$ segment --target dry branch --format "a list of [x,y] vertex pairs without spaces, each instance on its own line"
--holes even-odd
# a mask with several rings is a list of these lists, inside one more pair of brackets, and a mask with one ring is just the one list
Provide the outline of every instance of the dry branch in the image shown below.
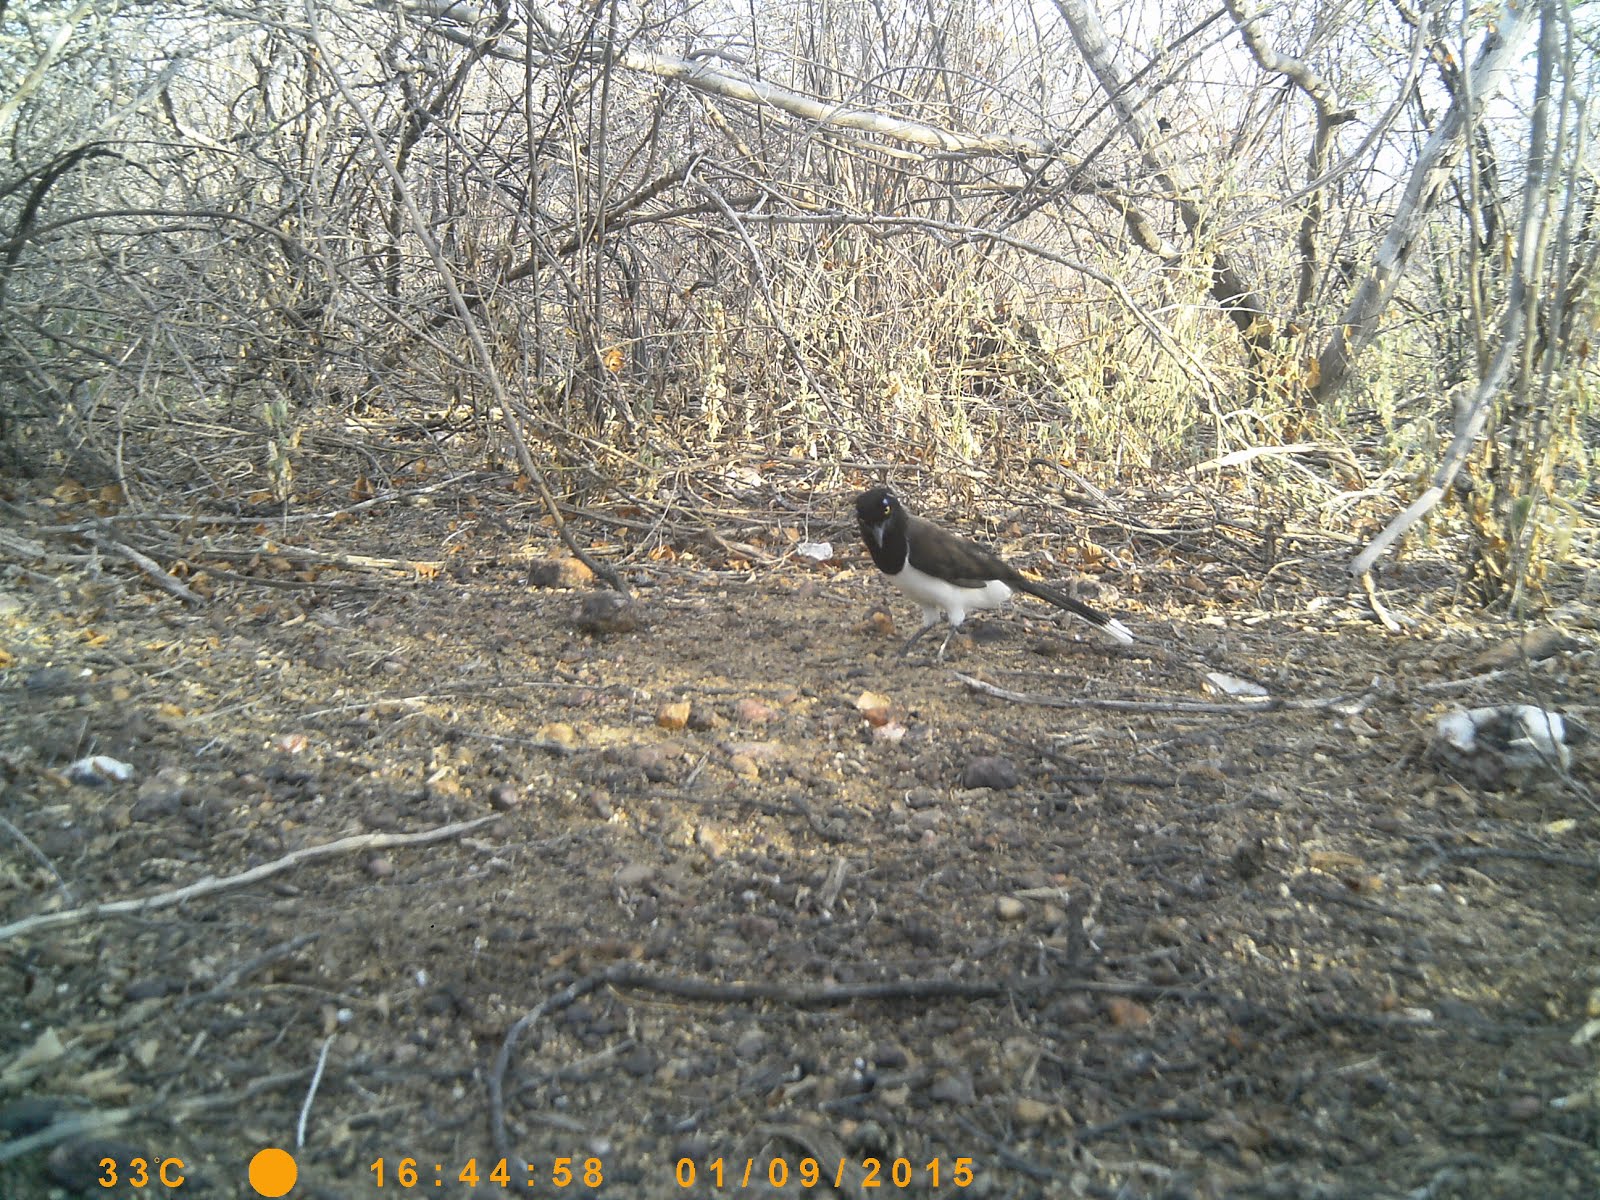
[[302,864],[355,851],[421,845],[451,838],[499,819],[495,814],[409,834],[368,834],[351,836],[334,842],[300,848],[280,858],[233,875],[220,878],[208,877],[182,887],[143,898],[90,904],[55,912],[38,914],[0,927],[0,943],[35,931],[54,928],[96,918],[154,911],[217,892],[253,883]]

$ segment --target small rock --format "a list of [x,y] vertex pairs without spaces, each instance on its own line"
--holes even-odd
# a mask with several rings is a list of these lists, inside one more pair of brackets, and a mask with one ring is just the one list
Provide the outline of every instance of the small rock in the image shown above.
[[656,724],[662,728],[675,731],[683,729],[687,726],[691,709],[690,701],[679,701],[665,704],[658,709],[656,716]]
[[186,985],[182,979],[172,976],[151,976],[131,981],[124,988],[124,998],[132,1003],[183,993]]
[[869,634],[882,637],[894,637],[896,632],[893,616],[881,607],[874,607],[863,619],[854,626],[852,631],[859,634]]
[[940,804],[943,798],[937,790],[927,787],[918,787],[910,790],[905,797],[908,807],[914,810],[918,810],[930,808]]
[[1238,877],[1242,880],[1253,879],[1261,870],[1265,861],[1265,840],[1259,835],[1247,837],[1236,845],[1230,857],[1231,864]]
[[972,1075],[964,1070],[938,1076],[929,1089],[928,1094],[931,1099],[945,1103],[967,1105],[975,1101],[975,1089]]
[[663,747],[651,745],[635,747],[632,757],[634,765],[643,772],[647,780],[654,782],[666,782],[672,779],[672,755]]
[[1150,944],[1162,946],[1181,946],[1188,940],[1186,935],[1187,923],[1182,917],[1154,917],[1146,922],[1144,929],[1144,937]]
[[540,726],[536,734],[539,740],[566,747],[571,747],[577,744],[578,736],[574,728],[566,722],[549,722]]
[[1513,1121],[1530,1121],[1539,1116],[1543,1110],[1543,1104],[1538,1096],[1519,1096],[1510,1101],[1507,1107],[1507,1116]]
[[534,560],[529,566],[529,585],[544,588],[576,588],[591,582],[594,576],[592,571],[578,559],[570,557]]
[[908,1065],[909,1059],[906,1049],[895,1043],[884,1042],[875,1046],[872,1052],[872,1061],[875,1066],[884,1071],[896,1071],[904,1069]]
[[648,863],[634,862],[625,865],[617,870],[613,877],[613,882],[616,887],[623,889],[636,889],[650,882],[655,876],[655,868]]
[[1049,1120],[1055,1110],[1051,1105],[1031,1097],[1018,1097],[1013,1106],[1013,1117],[1021,1125],[1042,1125]]
[[892,702],[885,696],[869,691],[863,691],[854,702],[854,706],[868,722],[874,725],[885,725],[892,719],[893,713]]
[[392,860],[384,856],[375,856],[366,862],[366,872],[375,879],[385,879],[391,877],[396,870]]
[[709,858],[716,861],[726,857],[727,852],[726,839],[724,835],[714,827],[709,825],[701,825],[696,832],[696,842]]
[[996,914],[1002,921],[1014,921],[1021,920],[1026,914],[1026,904],[1021,900],[1011,896],[1002,896],[996,900]]
[[509,811],[519,806],[520,798],[516,787],[512,783],[503,781],[497,784],[490,790],[488,798],[491,807],[500,812]]
[[653,1076],[658,1069],[659,1063],[658,1055],[649,1048],[641,1045],[636,1047],[619,1060],[619,1065],[629,1075],[635,1078],[645,1078]]
[[593,788],[586,793],[585,800],[593,813],[599,820],[608,820],[614,815],[614,810],[609,792],[602,788]]
[[1021,781],[1017,768],[1010,760],[997,756],[982,756],[971,760],[964,769],[961,779],[961,787],[967,789],[988,788],[996,790],[1007,790],[1017,787]]
[[733,773],[740,778],[753,782],[760,779],[760,768],[756,761],[747,754],[737,753],[730,756],[729,766]]
[[751,1028],[742,1033],[734,1045],[734,1052],[737,1057],[746,1061],[759,1057],[765,1050],[767,1043],[767,1039],[764,1033],[758,1028]]
[[1053,1025],[1065,1026],[1085,1023],[1094,1019],[1095,1009],[1093,1001],[1086,995],[1079,993],[1061,997],[1051,1002],[1045,1009],[1044,1018]]
[[1105,1010],[1113,1025],[1120,1028],[1142,1028],[1148,1026],[1151,1020],[1150,1010],[1138,1003],[1125,997],[1113,996],[1108,998],[1105,1003]]
[[748,697],[739,699],[735,706],[735,718],[739,723],[747,725],[759,725],[768,723],[776,714],[774,709],[758,699]]
[[573,611],[572,621],[580,631],[595,636],[606,636],[635,631],[639,623],[637,610],[630,600],[618,592],[592,592],[584,596]]
[[712,705],[705,701],[697,700],[692,702],[688,719],[688,727],[693,730],[704,731],[715,728],[721,721]]

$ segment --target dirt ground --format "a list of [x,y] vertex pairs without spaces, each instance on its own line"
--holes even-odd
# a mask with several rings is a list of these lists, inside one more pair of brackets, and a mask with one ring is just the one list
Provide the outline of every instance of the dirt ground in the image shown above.
[[[303,524],[162,525],[163,562],[204,604],[166,594],[114,544],[152,546],[151,524],[108,524],[103,546],[48,529],[83,519],[87,503],[16,489],[0,528],[0,923],[220,881],[178,902],[0,931],[0,1194],[11,1200],[74,1195],[252,1197],[247,1164],[265,1146],[294,1151],[300,1198],[506,1195],[724,1196],[1583,1198],[1600,1195],[1600,1073],[1588,1023],[1600,1014],[1600,821],[1595,740],[1578,749],[1569,778],[1495,792],[1434,767],[1425,753],[1433,720],[1453,707],[1526,700],[1600,727],[1595,596],[1573,583],[1538,662],[1505,650],[1518,631],[1458,608],[1447,568],[1404,557],[1383,580],[1383,601],[1412,628],[1390,633],[1341,575],[1347,544],[1281,541],[1270,566],[1222,534],[1160,545],[1134,538],[1094,563],[1074,554],[1080,520],[1033,506],[982,531],[1021,563],[1061,579],[1083,568],[1100,602],[1147,640],[1123,650],[1028,598],[934,659],[935,641],[897,658],[916,611],[873,571],[847,523],[850,489],[791,497],[633,564],[636,618],[574,618],[595,585],[576,582],[526,496],[467,502],[464,488]],[[183,1160],[184,1186],[98,1187],[103,1160]],[[95,753],[128,763],[134,778],[95,786],[67,779],[68,764]],[[1256,681],[1287,706],[1250,705],[1207,686],[1204,668]],[[837,554],[821,564],[792,552],[797,511]]]

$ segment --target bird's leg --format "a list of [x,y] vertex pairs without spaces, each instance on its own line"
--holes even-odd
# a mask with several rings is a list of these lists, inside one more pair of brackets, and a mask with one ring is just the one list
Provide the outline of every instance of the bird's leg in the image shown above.
[[899,652],[899,657],[905,657],[913,645],[925,634],[933,627],[932,622],[921,626],[904,644]]
[[899,653],[899,657],[904,657],[909,651],[912,645],[916,642],[936,624],[939,618],[939,610],[923,608],[923,622],[920,628],[905,642]]

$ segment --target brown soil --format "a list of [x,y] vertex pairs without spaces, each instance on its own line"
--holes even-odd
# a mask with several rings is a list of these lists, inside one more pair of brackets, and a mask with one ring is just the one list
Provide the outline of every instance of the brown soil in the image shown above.
[[[30,1135],[39,1149],[0,1165],[4,1196],[174,1194],[95,1187],[86,1158],[181,1157],[189,1196],[243,1196],[252,1153],[293,1143],[321,1051],[327,1059],[307,1114],[296,1197],[508,1195],[489,1175],[503,1153],[540,1196],[821,1195],[1516,1198],[1600,1196],[1600,1074],[1580,1031],[1600,1010],[1595,743],[1580,748],[1570,781],[1495,793],[1446,777],[1423,754],[1433,719],[1450,706],[1528,699],[1596,723],[1597,659],[1591,630],[1553,657],[1487,677],[1477,657],[1513,633],[1453,612],[1447,576],[1406,567],[1386,598],[1423,621],[1396,637],[1339,580],[1347,548],[1314,549],[1271,573],[1220,538],[1202,549],[1125,554],[1099,599],[1172,653],[1120,649],[1027,599],[934,662],[935,639],[905,660],[871,606],[913,616],[852,542],[844,492],[809,501],[841,555],[824,566],[785,553],[768,569],[729,568],[753,527],[723,529],[720,556],[638,570],[636,629],[587,634],[572,622],[581,591],[527,586],[531,560],[555,546],[528,506],[375,507],[341,524],[233,531],[279,543],[253,558],[209,559],[194,531],[189,579],[209,603],[186,607],[115,556],[39,531],[61,517],[20,496],[8,525],[50,553],[1,546],[0,812],[33,846],[0,828],[0,922],[87,903],[146,897],[359,834],[405,834],[490,817],[430,844],[347,850],[155,911],[90,917],[0,942],[0,1149]],[[1192,661],[1262,682],[1277,696],[1345,704],[1226,712]],[[291,547],[448,563],[432,578],[307,564]],[[135,779],[99,788],[66,782],[65,765],[93,752],[131,763]],[[972,691],[955,671],[1034,697],[1146,701],[1146,708],[1046,707]],[[964,789],[973,759],[1008,759],[1016,787]],[[1044,545],[1023,522],[999,540],[1032,566]],[[662,728],[663,706],[688,701],[688,727]],[[65,1136],[73,1116],[112,1122],[95,1135]],[[497,1059],[522,1018],[496,1101]],[[551,1186],[560,1158],[575,1160],[572,1187]]]

